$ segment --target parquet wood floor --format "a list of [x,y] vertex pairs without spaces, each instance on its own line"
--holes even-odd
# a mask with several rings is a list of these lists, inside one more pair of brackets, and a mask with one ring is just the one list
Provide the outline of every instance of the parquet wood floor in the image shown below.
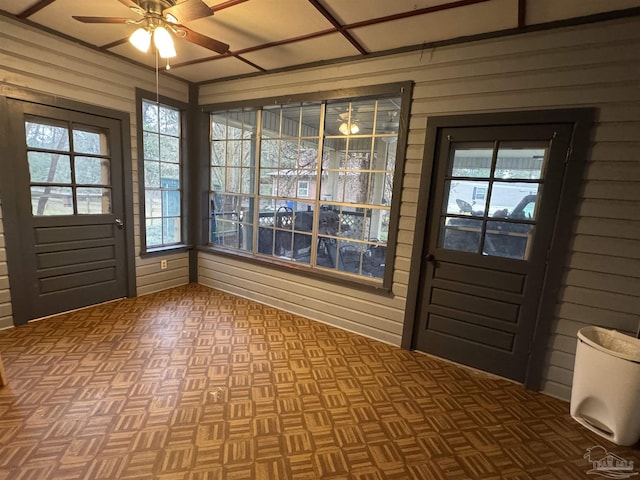
[[583,457],[587,448],[598,444],[640,466],[639,450],[614,446],[577,425],[568,415],[568,404],[511,383],[391,346],[195,284],[150,295],[89,308],[0,332],[0,347],[10,385],[0,388],[0,480],[146,479],[173,480],[434,479],[586,479],[590,465]]

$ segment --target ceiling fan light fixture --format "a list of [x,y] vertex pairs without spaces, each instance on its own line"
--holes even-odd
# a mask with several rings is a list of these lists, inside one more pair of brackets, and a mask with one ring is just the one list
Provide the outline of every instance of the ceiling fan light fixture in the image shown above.
[[153,37],[155,46],[158,50],[159,54],[161,58],[172,58],[176,56],[176,52],[175,47],[173,41],[169,32],[164,26],[159,26],[154,29]]
[[140,27],[133,32],[129,38],[129,42],[136,48],[141,51],[146,53],[149,49],[151,41],[152,34],[145,28]]
[[354,122],[349,123],[347,122],[343,122],[339,127],[339,132],[344,135],[350,135],[348,134],[354,135],[358,134],[360,130],[359,126]]

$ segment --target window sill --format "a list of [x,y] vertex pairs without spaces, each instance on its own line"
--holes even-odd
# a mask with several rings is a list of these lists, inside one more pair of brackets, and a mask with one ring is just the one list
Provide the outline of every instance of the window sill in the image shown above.
[[389,297],[394,297],[390,287],[384,286],[382,280],[370,280],[365,277],[360,278],[338,273],[334,273],[328,269],[314,268],[305,264],[300,263],[279,261],[277,258],[271,258],[264,256],[259,256],[234,250],[228,250],[208,245],[196,247],[198,251],[218,255],[248,263],[274,269],[291,274],[300,275],[318,280],[321,280],[338,285]]
[[165,255],[178,253],[185,252],[193,248],[193,245],[182,244],[173,245],[167,246],[150,248],[146,250],[141,251],[139,255],[141,259],[142,258],[148,258],[161,256]]

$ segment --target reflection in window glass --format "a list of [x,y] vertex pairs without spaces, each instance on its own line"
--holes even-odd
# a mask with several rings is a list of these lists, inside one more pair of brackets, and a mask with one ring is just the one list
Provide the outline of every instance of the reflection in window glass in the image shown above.
[[[384,274],[396,158],[400,110],[400,97],[363,99],[276,105],[261,108],[220,111],[211,114],[211,215],[210,240],[212,244],[364,277],[382,278]],[[255,237],[252,244],[247,235],[249,230]],[[246,198],[257,199],[255,203],[247,204]],[[241,198],[246,206],[240,207]],[[239,135],[248,131],[252,135]]]
[[453,144],[449,170],[445,178],[445,189],[439,247],[485,255],[527,260],[533,239],[537,217],[537,205],[541,192],[548,145],[541,142],[495,142],[495,148],[479,148],[475,145]]
[[490,177],[493,153],[493,145],[488,148],[456,148],[453,152],[453,157],[450,163],[450,176],[455,177],[467,177],[486,178]]
[[523,260],[528,259],[535,227],[533,225],[494,221],[489,221],[487,224],[484,243],[484,253],[487,255],[504,257]]
[[144,183],[145,228],[146,247],[151,248],[182,243],[181,206],[182,202],[181,171],[181,113],[179,109],[149,101],[142,100],[142,119],[143,129],[142,140]]
[[498,151],[495,172],[495,179],[541,179],[543,175],[547,152],[546,145],[542,145],[541,148],[533,148],[532,143],[517,142],[501,143]]

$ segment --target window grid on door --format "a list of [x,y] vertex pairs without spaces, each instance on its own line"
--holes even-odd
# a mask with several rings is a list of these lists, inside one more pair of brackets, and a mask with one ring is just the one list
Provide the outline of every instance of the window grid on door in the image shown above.
[[101,129],[40,117],[27,117],[25,121],[25,133],[28,165],[30,177],[30,188],[32,215],[39,216],[81,215],[90,214],[107,214],[112,212],[111,163],[107,134]]
[[445,199],[440,217],[439,247],[471,253],[525,260],[529,258],[537,221],[537,204],[542,192],[549,145],[544,142],[506,142],[496,141],[491,143],[458,143],[452,145],[448,167],[445,177]]

